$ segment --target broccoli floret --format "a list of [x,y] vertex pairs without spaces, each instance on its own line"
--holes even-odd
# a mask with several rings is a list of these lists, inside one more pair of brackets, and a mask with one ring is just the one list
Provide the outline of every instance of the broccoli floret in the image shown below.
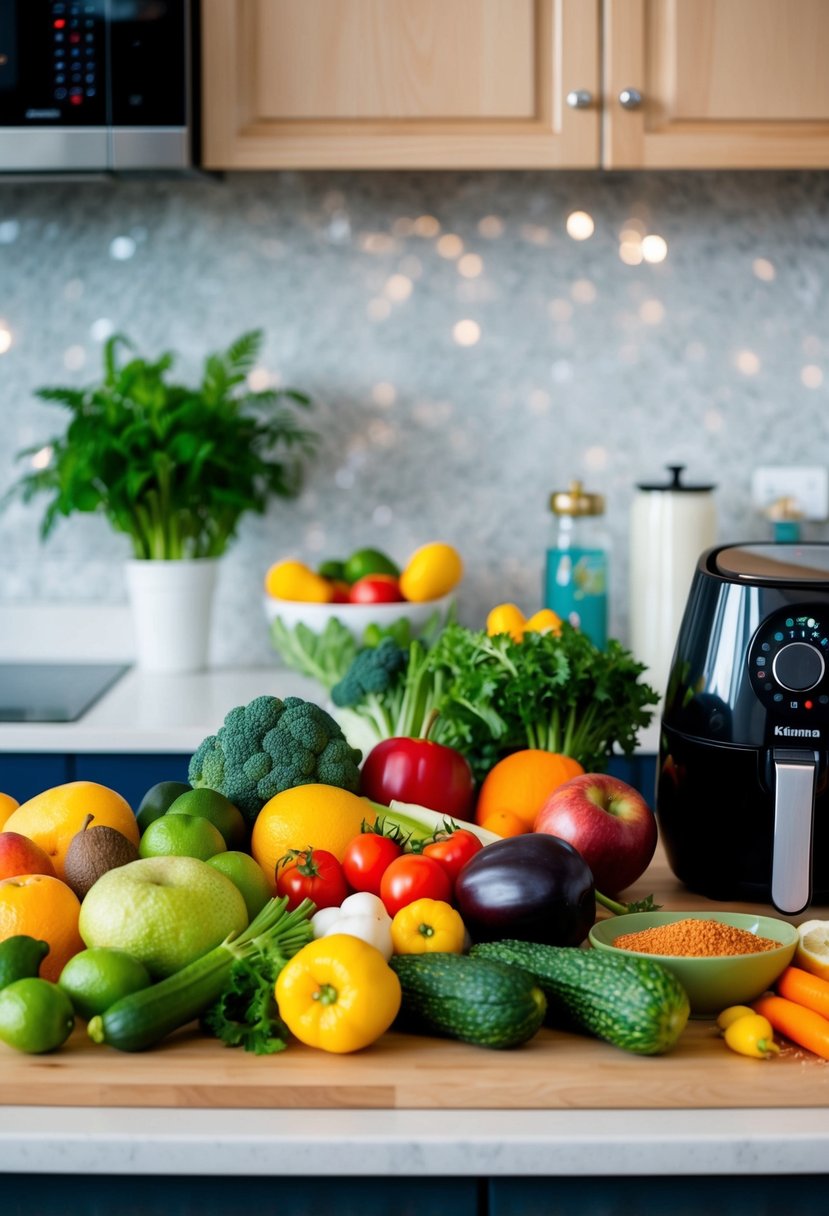
[[369,697],[380,697],[397,683],[408,662],[408,649],[402,649],[391,637],[386,637],[375,647],[362,650],[357,655],[345,675],[330,691],[334,704],[342,708],[350,708],[358,705]]
[[230,711],[218,733],[205,739],[190,759],[188,776],[191,786],[212,788],[222,793],[238,807],[248,821],[252,822],[265,802],[281,790],[309,783],[330,784],[357,793],[359,786],[360,751],[350,746],[336,721],[320,706],[297,697],[280,698],[264,695]]

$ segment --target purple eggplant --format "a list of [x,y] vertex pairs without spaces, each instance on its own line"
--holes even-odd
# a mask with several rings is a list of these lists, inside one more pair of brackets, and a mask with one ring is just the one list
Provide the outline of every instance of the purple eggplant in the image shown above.
[[596,907],[592,872],[578,851],[565,841],[547,834],[530,833],[497,841],[476,853],[461,869],[455,884],[455,901],[471,937],[476,942],[515,938],[558,946],[576,946],[584,940],[595,921]]

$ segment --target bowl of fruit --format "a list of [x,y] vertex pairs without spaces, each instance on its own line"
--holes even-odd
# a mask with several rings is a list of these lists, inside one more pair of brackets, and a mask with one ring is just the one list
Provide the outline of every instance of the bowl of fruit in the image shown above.
[[298,640],[309,642],[308,634],[346,633],[358,643],[376,641],[372,634],[397,630],[400,637],[415,636],[429,626],[444,620],[463,573],[463,562],[457,550],[450,544],[435,541],[420,546],[402,564],[375,548],[360,548],[344,559],[324,561],[315,568],[291,556],[275,562],[266,572],[264,608],[274,646],[289,665]]

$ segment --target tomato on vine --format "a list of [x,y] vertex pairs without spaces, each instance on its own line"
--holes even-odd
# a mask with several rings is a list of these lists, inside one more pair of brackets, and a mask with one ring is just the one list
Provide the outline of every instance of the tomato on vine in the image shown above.
[[382,877],[389,865],[403,853],[403,845],[392,837],[371,831],[365,831],[349,842],[344,851],[342,865],[345,877],[349,885],[356,891],[369,892],[379,897]]
[[338,859],[331,852],[310,848],[303,850],[291,850],[276,862],[276,892],[278,896],[288,896],[288,909],[294,909],[306,898],[312,900],[318,909],[340,905],[350,893],[342,867]]
[[482,841],[473,833],[463,828],[459,828],[441,836],[433,842],[423,847],[422,854],[435,860],[446,870],[453,885],[459,872],[469,859],[483,848]]

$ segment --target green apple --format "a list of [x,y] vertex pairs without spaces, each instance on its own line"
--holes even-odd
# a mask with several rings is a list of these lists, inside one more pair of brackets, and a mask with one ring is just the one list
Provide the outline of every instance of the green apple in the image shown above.
[[271,887],[263,870],[251,855],[240,851],[228,851],[216,855],[208,860],[208,864],[227,876],[237,887],[244,898],[250,920],[254,918],[272,896]]
[[140,839],[138,852],[141,858],[168,856],[186,856],[205,861],[227,848],[224,838],[218,828],[208,820],[200,816],[168,813],[150,824]]
[[237,850],[245,847],[248,839],[248,831],[246,823],[240,811],[227,797],[215,790],[205,787],[190,789],[180,795],[169,807],[167,814],[182,814],[204,818],[213,824],[221,833],[228,849]]
[[227,936],[237,934],[247,927],[249,920],[244,898],[231,880],[204,861],[184,856],[159,856],[136,861],[103,874],[82,902],[79,927],[81,937],[87,947],[110,947],[126,951],[142,962],[155,979],[175,972],[221,943]]

